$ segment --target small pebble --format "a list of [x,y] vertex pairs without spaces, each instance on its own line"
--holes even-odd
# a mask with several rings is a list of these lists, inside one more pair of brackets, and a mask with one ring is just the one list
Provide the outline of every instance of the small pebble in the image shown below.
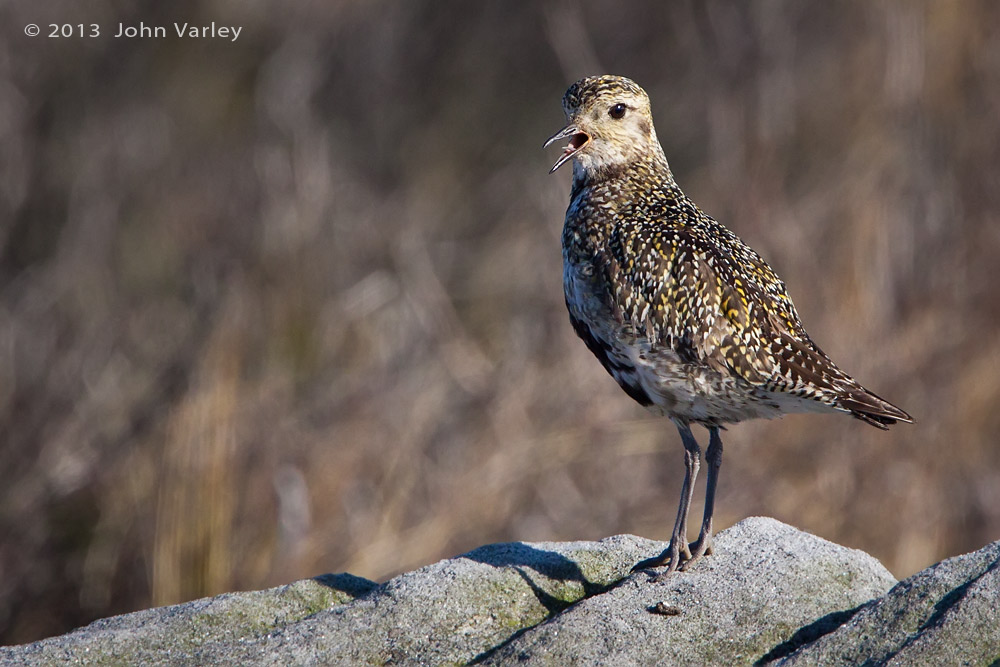
[[681,612],[680,608],[672,605],[668,605],[661,601],[651,606],[647,609],[651,613],[668,616],[675,616],[680,614]]

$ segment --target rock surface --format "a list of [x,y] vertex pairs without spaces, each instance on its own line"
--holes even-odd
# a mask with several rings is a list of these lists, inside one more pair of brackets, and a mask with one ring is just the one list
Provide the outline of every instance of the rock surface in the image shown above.
[[[901,582],[884,596],[866,605],[833,631],[802,646],[777,663],[781,665],[827,665],[833,656],[841,664],[916,665],[995,665],[1000,663],[1000,542],[996,542],[976,552],[945,560]],[[774,655],[781,655],[799,643],[794,641]]]
[[[748,519],[721,533],[715,542],[715,553],[688,572],[658,580],[646,574],[634,575],[610,591],[587,599],[512,640],[484,661],[488,664],[509,664],[526,660],[535,663],[567,666],[583,656],[598,663],[620,665],[746,664],[753,662],[790,637],[802,626],[828,614],[851,609],[886,592],[896,581],[889,572],[872,556],[820,539],[770,519]],[[661,603],[672,615],[652,614],[650,609]]]
[[69,634],[22,646],[0,647],[0,665],[85,663],[90,664],[465,664],[679,664],[990,664],[1000,657],[1000,544],[943,562],[898,584],[877,560],[769,519],[751,518],[718,535],[715,553],[690,571],[659,579],[644,572],[629,574],[632,564],[664,550],[665,544],[631,536],[615,536],[598,542],[494,544],[399,576],[380,584],[346,574],[319,577],[264,591],[231,594],[104,619]]

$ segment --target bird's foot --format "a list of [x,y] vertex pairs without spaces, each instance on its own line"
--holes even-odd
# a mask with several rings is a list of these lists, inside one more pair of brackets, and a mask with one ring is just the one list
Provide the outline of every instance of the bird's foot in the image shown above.
[[682,565],[692,558],[692,553],[685,539],[672,539],[669,547],[659,555],[639,562],[630,570],[634,572],[667,566],[666,571],[651,573],[654,579],[668,576],[679,569],[685,569]]
[[712,535],[703,533],[695,542],[690,545],[690,556],[678,567],[682,571],[687,571],[705,555],[711,555],[712,551]]

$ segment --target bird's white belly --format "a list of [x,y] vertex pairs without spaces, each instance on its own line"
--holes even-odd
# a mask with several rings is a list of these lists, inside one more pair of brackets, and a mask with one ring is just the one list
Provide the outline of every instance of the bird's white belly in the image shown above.
[[653,402],[646,408],[655,413],[688,421],[716,424],[758,418],[773,418],[782,415],[781,407],[762,392],[741,379],[725,375],[705,365],[682,361],[673,350],[660,346],[654,346],[644,339],[637,339],[631,342],[623,341],[624,350],[633,361],[635,377]]

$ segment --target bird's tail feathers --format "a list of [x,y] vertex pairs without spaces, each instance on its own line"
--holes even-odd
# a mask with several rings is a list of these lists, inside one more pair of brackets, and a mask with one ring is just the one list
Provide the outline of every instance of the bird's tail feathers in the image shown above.
[[840,407],[851,412],[853,416],[880,429],[887,430],[888,426],[901,422],[912,423],[913,419],[908,413],[862,387],[858,387],[850,390],[836,402]]

